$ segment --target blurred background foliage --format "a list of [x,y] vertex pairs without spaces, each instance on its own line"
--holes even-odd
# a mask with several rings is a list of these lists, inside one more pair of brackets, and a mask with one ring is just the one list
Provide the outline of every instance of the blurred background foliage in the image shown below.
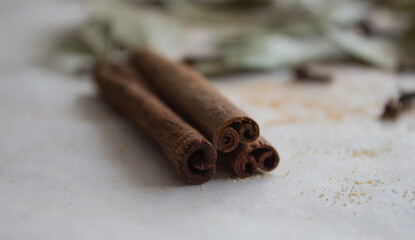
[[186,63],[207,75],[216,75],[250,71],[267,71],[279,68],[292,68],[315,62],[355,62],[391,71],[415,69],[415,0],[409,0],[119,0],[115,1],[103,0],[86,1],[90,10],[90,17],[88,22],[66,35],[59,43],[60,52],[68,53],[80,57],[90,64],[122,56],[139,47],[150,47],[170,57]]

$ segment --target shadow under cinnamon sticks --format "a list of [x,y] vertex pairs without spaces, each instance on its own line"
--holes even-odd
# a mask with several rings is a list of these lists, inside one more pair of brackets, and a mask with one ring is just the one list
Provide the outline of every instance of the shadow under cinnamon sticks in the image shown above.
[[[114,165],[114,168],[119,168],[132,184],[139,186],[160,187],[188,187],[192,185],[183,184],[171,165],[161,151],[159,146],[140,128],[132,121],[128,121],[120,111],[111,105],[106,104],[102,96],[98,92],[93,95],[83,95],[76,99],[79,113],[83,120],[87,122],[91,129],[95,129],[94,133],[97,135],[97,140],[101,146],[102,155],[106,158],[101,160],[107,164]],[[232,169],[226,162],[218,160],[216,173],[213,179],[224,180],[234,176]]]
[[182,179],[191,184],[201,184],[206,182],[212,178],[216,170],[216,160],[217,156],[215,147],[197,131],[183,120],[175,113],[168,108],[148,87],[144,80],[129,65],[120,63],[122,64],[108,64],[100,66],[96,70],[94,78],[100,91],[107,101],[118,109],[126,116],[132,120],[140,127],[156,142],[175,168],[177,173]]
[[99,142],[103,164],[113,165],[114,169],[121,169],[123,175],[131,184],[139,186],[160,187],[167,187],[188,186],[181,181],[177,176],[172,166],[168,163],[160,149],[146,134],[131,121],[127,121],[120,111],[112,106],[105,103],[99,93],[92,95],[84,95],[77,98],[78,114],[89,126],[93,131],[97,141]]
[[[132,120],[146,132],[161,148],[166,156],[173,164],[179,176],[190,184],[200,184],[208,181],[216,172],[216,150],[222,151],[216,148],[195,129],[184,121],[163,102],[155,93],[147,79],[142,79],[139,73],[128,64],[122,63],[120,64],[108,64],[98,67],[95,73],[95,80],[102,94],[107,101]],[[265,171],[271,171],[278,165],[279,157],[275,149],[264,138],[260,138],[246,143],[242,140],[234,151],[221,153],[221,158],[230,165],[238,177],[243,178],[251,176],[255,173],[258,167]],[[210,97],[221,99],[230,106],[229,112],[239,112],[235,107],[211,87],[212,92]],[[249,128],[245,129],[243,125],[232,126],[241,133],[251,132]],[[208,81],[190,74],[202,85]],[[220,103],[212,104],[217,107],[224,105]],[[224,124],[229,124],[227,119]]]

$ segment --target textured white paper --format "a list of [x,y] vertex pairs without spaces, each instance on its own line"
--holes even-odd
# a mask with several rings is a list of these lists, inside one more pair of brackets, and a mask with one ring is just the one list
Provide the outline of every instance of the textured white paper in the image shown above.
[[247,180],[236,180],[221,163],[216,177],[202,186],[190,186],[181,181],[166,158],[161,154],[157,146],[133,124],[122,117],[100,100],[91,81],[84,78],[66,75],[44,67],[41,60],[49,39],[84,16],[84,12],[78,4],[70,1],[27,1],[23,4],[5,0],[3,4],[0,24],[3,36],[0,47],[0,239],[269,239],[413,239],[415,232],[415,111],[404,114],[397,122],[385,123],[378,119],[385,101],[401,88],[415,88],[414,76],[400,76],[368,69],[348,66],[327,67],[333,74],[335,81],[330,84],[303,84],[293,82],[286,72],[213,80],[214,84],[228,97],[260,123],[262,133],[279,151],[281,158],[280,166],[273,173],[259,174]]

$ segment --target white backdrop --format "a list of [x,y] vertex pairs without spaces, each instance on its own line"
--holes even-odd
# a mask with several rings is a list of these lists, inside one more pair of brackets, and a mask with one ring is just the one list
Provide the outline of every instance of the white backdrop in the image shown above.
[[324,66],[333,72],[335,80],[332,84],[320,85],[293,83],[286,71],[263,75],[253,75],[213,80],[214,84],[226,95],[258,121],[263,135],[274,144],[281,156],[280,166],[270,174],[259,174],[247,180],[236,180],[222,164],[215,178],[203,186],[188,186],[179,179],[170,164],[151,141],[131,123],[120,116],[100,100],[91,81],[83,77],[76,77],[45,67],[48,47],[57,35],[85,19],[86,11],[80,4],[73,1],[8,1],[0,2],[0,154],[0,239],[244,239],[354,239],[411,239],[415,233],[415,120],[415,112],[411,111],[394,123],[382,123],[378,118],[385,101],[405,85],[415,87],[414,75],[401,76],[353,66]]

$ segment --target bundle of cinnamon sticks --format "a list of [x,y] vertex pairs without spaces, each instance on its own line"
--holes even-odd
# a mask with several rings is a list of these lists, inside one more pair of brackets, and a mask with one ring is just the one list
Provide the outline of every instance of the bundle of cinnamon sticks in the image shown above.
[[135,122],[153,139],[158,143],[166,156],[173,164],[179,176],[190,184],[201,184],[206,182],[214,176],[216,169],[216,161],[226,161],[238,177],[245,178],[254,175],[259,167],[262,171],[270,171],[276,168],[279,162],[279,156],[277,152],[260,134],[258,124],[219,92],[211,83],[202,76],[184,65],[167,59],[148,49],[140,49],[133,53],[129,60],[121,63],[108,63],[100,65],[95,72],[95,81],[106,100]]

